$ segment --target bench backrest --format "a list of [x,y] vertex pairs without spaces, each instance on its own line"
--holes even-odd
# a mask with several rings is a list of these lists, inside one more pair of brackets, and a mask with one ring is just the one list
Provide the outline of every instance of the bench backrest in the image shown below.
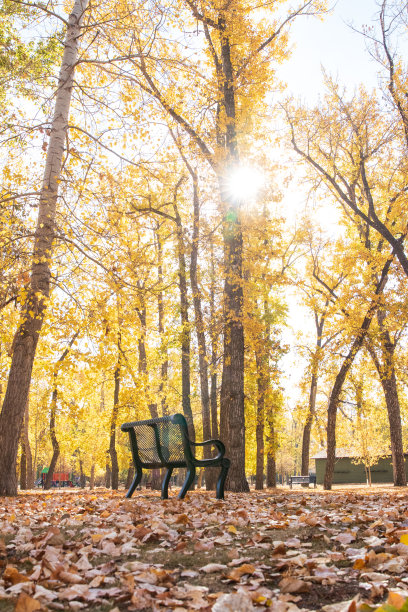
[[158,465],[165,465],[169,463],[185,463],[185,451],[191,453],[188,441],[188,432],[186,420],[183,415],[179,414],[148,420],[126,423],[121,426],[121,430],[129,432],[134,454],[136,454],[135,460],[141,462],[142,466],[151,467]]

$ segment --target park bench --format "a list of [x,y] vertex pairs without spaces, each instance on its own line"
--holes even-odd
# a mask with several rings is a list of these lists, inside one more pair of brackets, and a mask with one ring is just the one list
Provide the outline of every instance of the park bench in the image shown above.
[[[221,467],[220,473],[216,487],[216,499],[224,499],[224,486],[230,463],[229,459],[224,457],[225,451],[224,444],[218,440],[209,440],[199,443],[194,442],[189,439],[186,419],[181,413],[154,419],[125,423],[121,426],[121,430],[129,434],[131,449],[136,475],[126,495],[127,499],[131,497],[142,478],[143,469],[167,469],[161,488],[161,499],[168,499],[168,486],[174,468],[187,468],[187,476],[178,496],[182,500],[195,479],[196,467]],[[201,460],[196,458],[193,451],[195,446],[214,445],[218,450],[217,457]]]
[[307,484],[309,485],[310,483],[314,484],[314,488],[316,488],[316,475],[294,475],[289,477],[289,485],[291,489],[293,484]]

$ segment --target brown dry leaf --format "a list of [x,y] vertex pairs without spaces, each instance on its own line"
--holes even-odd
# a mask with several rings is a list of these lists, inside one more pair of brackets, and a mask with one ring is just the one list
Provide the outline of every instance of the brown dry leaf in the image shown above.
[[199,540],[195,543],[194,547],[194,551],[196,552],[205,551],[209,551],[213,549],[214,547],[214,542],[211,541],[205,542]]
[[79,574],[77,574],[67,571],[63,571],[59,572],[59,578],[64,582],[70,584],[78,584],[82,582],[83,582],[83,580]]
[[16,605],[13,612],[34,612],[41,609],[41,605],[39,601],[35,599],[24,593],[20,593],[20,594],[17,600]]
[[145,589],[139,588],[141,589],[135,589],[131,599],[132,609],[139,610],[143,610],[143,609],[151,607],[152,602],[152,598],[149,592]]
[[30,582],[30,578],[25,575],[21,574],[14,566],[8,565],[5,569],[3,573],[3,579],[7,585],[8,584],[15,585],[24,582]]
[[279,587],[282,593],[306,593],[310,592],[311,588],[311,584],[300,579],[293,577],[287,577],[280,580]]
[[240,582],[239,581],[243,575],[251,575],[256,571],[256,567],[255,566],[251,564],[246,563],[236,568],[231,571],[231,572],[227,574],[227,578],[236,582]]
[[190,523],[190,521],[189,517],[185,514],[180,514],[182,515],[178,515],[175,521],[175,524],[182,524],[186,525]]
[[107,510],[105,510],[100,514],[101,518],[107,518],[111,516],[111,513]]

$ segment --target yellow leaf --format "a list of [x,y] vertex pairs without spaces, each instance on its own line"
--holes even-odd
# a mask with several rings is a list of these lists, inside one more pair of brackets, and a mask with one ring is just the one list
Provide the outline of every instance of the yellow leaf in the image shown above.
[[[398,610],[400,610],[403,606],[405,602],[405,597],[404,597],[398,593],[396,593],[390,592],[388,598],[387,603],[393,606]],[[408,534],[404,534],[404,535],[408,535]]]
[[400,542],[403,544],[408,545],[408,533],[403,533],[400,538]]
[[236,527],[233,525],[229,525],[227,529],[228,532],[231,533],[236,534],[238,533]]

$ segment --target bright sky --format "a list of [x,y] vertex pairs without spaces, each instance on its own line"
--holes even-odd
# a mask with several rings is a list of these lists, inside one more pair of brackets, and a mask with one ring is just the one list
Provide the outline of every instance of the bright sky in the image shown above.
[[368,54],[364,37],[352,29],[349,24],[356,30],[361,31],[363,25],[371,25],[379,11],[378,3],[374,0],[337,0],[330,14],[326,15],[323,21],[313,18],[298,18],[292,27],[293,52],[289,61],[284,63],[280,71],[283,79],[287,82],[289,91],[295,96],[310,103],[316,102],[319,96],[324,92],[322,72],[322,66],[333,77],[338,77],[339,81],[351,88],[362,82],[369,88],[375,87],[377,83],[376,71],[378,67]]
[[[363,25],[371,25],[379,11],[377,0],[338,0],[330,14],[322,21],[311,18],[298,18],[293,26],[291,39],[293,50],[290,60],[284,63],[277,74],[288,84],[287,93],[312,106],[324,95],[324,88],[322,68],[332,77],[351,91],[362,82],[368,90],[378,86],[378,65],[369,55],[364,37],[354,30],[362,31]],[[309,335],[313,342],[315,334],[313,318],[297,301],[294,296],[288,296],[290,312],[289,321],[290,328],[284,333],[284,340],[292,347],[299,343],[295,333],[301,331]],[[287,395],[291,398],[290,403],[294,406],[299,399],[298,384],[305,364],[300,364],[295,349],[284,359],[283,366],[286,376],[285,384]],[[305,204],[306,194],[293,182],[282,203],[289,215],[289,208],[294,215],[301,212]],[[332,207],[320,211],[319,222],[331,233],[336,231],[336,214]]]

